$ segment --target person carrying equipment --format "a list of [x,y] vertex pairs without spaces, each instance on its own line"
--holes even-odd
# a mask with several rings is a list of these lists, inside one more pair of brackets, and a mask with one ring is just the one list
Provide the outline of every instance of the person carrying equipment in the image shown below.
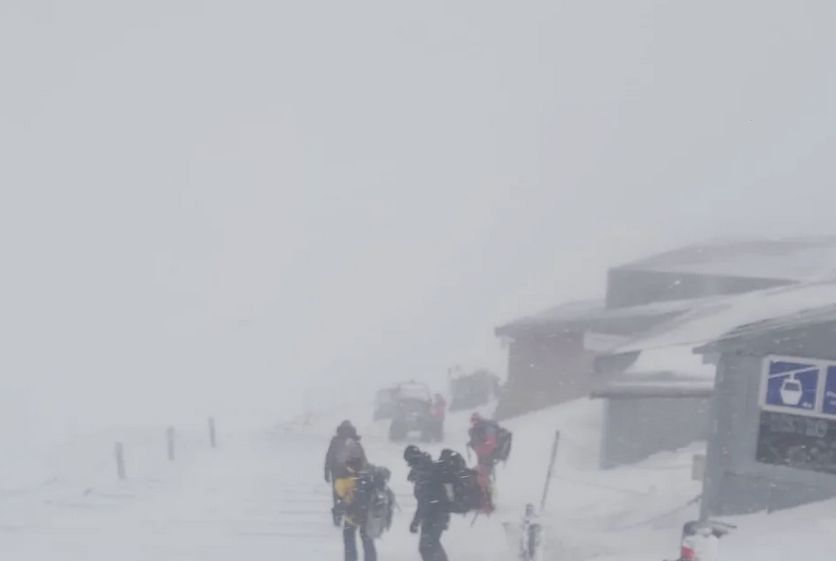
[[368,510],[364,526],[365,534],[373,539],[380,538],[384,532],[391,528],[395,509],[397,505],[394,493],[388,485],[392,473],[386,468],[369,465],[367,470],[369,474],[371,492],[369,499]]
[[335,481],[339,478],[349,475],[346,465],[349,449],[357,449],[362,458],[364,466],[367,460],[356,429],[349,420],[345,420],[337,427],[335,436],[331,440],[325,457],[324,468],[324,478],[326,482],[332,484],[332,496],[333,500],[332,515],[334,525],[338,527],[341,525],[341,510],[340,501],[334,488]]
[[468,447],[474,450],[477,458],[477,463],[481,471],[489,476],[493,476],[493,468],[498,462],[507,460],[510,453],[512,433],[492,420],[483,418],[477,411],[471,417],[471,427],[469,431],[469,438]]
[[447,561],[447,555],[440,541],[443,533],[448,527],[450,518],[449,503],[439,467],[432,459],[430,455],[422,451],[414,445],[409,445],[404,452],[404,458],[410,469],[408,480],[414,484],[414,493],[418,504],[412,521],[410,525],[410,532],[418,533],[420,529],[419,550],[422,561]]
[[444,486],[448,503],[448,511],[452,513],[465,514],[471,512],[490,514],[494,510],[491,481],[479,468],[475,469],[469,468],[461,454],[450,449],[443,449],[440,454],[437,464],[440,472],[440,478]]
[[437,392],[434,397],[432,408],[432,416],[436,419],[443,423],[446,417],[447,403],[443,396]]
[[356,537],[359,530],[364,556],[364,561],[376,561],[377,557],[374,538],[367,533],[367,524],[374,491],[374,476],[373,472],[366,463],[365,456],[358,444],[354,443],[348,446],[347,457],[345,465],[345,476],[336,478],[334,482],[334,490],[340,502],[343,527],[344,557],[345,561],[358,561],[357,541]]

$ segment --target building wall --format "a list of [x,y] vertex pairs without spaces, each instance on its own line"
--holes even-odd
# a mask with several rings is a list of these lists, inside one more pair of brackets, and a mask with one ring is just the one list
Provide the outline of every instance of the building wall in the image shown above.
[[[715,396],[712,406],[712,431],[709,442],[702,508],[704,516],[742,514],[763,510],[777,510],[836,496],[836,476],[782,466],[764,464],[755,461],[760,417],[759,394],[763,360],[767,354],[803,356],[797,352],[802,348],[809,352],[816,350],[812,340],[803,345],[799,339],[782,339],[774,335],[746,345],[750,349],[761,351],[754,355],[731,351],[723,353],[718,364]],[[812,358],[833,359],[832,338],[829,349],[820,348]]]
[[498,418],[506,418],[522,413],[539,409],[587,395],[591,389],[594,378],[590,375],[593,371],[592,362],[594,354],[583,350],[583,334],[575,332],[563,332],[550,335],[535,333],[519,337],[511,342],[509,349],[508,378],[498,405],[496,414]]
[[707,438],[709,431],[709,421],[710,399],[698,397],[651,397],[647,398],[613,398],[607,399],[600,460],[602,468],[610,468],[615,466],[637,462],[659,452],[679,449],[695,441]]
[[691,299],[715,295],[739,294],[756,290],[789,284],[789,282],[781,280],[717,276],[681,273],[671,273],[625,268],[615,268],[608,272],[606,304],[607,308],[616,308],[649,304],[654,302]]

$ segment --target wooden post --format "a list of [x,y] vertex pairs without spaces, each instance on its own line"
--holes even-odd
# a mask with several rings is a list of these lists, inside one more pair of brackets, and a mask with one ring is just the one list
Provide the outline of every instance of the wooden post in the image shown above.
[[541,513],[545,510],[551,479],[552,479],[560,435],[560,431],[558,429],[555,433],[549,464],[543,491],[540,507]]
[[174,462],[175,460],[175,431],[174,427],[169,427],[166,432],[167,442],[167,447],[168,457],[169,461]]
[[117,442],[114,448],[117,471],[117,473],[119,480],[126,480],[126,474],[124,456],[124,447],[121,442]]
[[209,438],[211,448],[217,448],[217,444],[216,427],[215,418],[211,416],[208,420]]

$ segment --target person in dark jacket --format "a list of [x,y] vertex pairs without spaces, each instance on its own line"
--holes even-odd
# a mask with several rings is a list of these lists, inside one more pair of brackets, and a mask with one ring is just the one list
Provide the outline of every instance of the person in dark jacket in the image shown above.
[[360,443],[360,436],[351,421],[345,420],[337,427],[335,436],[331,440],[325,457],[324,468],[324,478],[327,483],[331,483],[333,500],[332,515],[334,525],[340,527],[342,519],[342,505],[334,486],[335,481],[339,478],[350,475],[346,465],[348,458],[349,450],[359,449],[363,464],[367,463],[366,455]]
[[417,508],[410,527],[410,532],[417,533],[420,529],[419,550],[422,561],[447,561],[447,555],[440,541],[443,533],[448,527],[450,519],[447,496],[439,470],[430,455],[420,450],[415,445],[409,445],[404,452],[404,458],[410,468],[408,478],[414,485],[414,492],[417,503]]

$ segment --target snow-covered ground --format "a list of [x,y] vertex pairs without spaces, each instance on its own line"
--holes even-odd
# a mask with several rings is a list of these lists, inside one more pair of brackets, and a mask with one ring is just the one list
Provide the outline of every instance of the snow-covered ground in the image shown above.
[[[224,432],[220,449],[212,450],[198,431],[180,434],[177,463],[167,462],[160,431],[119,432],[128,449],[128,481],[117,482],[108,446],[114,434],[97,435],[63,450],[47,469],[18,472],[18,486],[0,490],[0,558],[21,561],[55,560],[196,561],[301,559],[324,560],[342,558],[340,537],[329,521],[330,488],[322,481],[322,456],[334,424],[344,416],[352,417],[364,433],[364,443],[372,461],[390,467],[401,508],[394,529],[379,544],[381,560],[417,560],[417,539],[406,531],[414,504],[401,455],[402,447],[385,440],[385,426],[363,421],[369,412],[359,408],[348,414],[339,411],[309,417],[268,430]],[[547,527],[548,561],[659,561],[676,557],[681,523],[696,516],[699,485],[690,479],[690,458],[701,446],[656,456],[637,465],[605,471],[596,468],[601,402],[581,400],[507,422],[515,435],[514,452],[506,467],[498,469],[498,511],[489,517],[455,517],[445,541],[451,560],[505,561],[514,558],[502,522],[518,520],[526,502],[539,504],[554,430],[561,430],[558,460],[543,521]],[[722,542],[721,561],[826,560],[836,531],[836,503],[829,502],[770,515],[761,514],[730,520],[741,528]],[[462,450],[465,439],[466,414],[449,419],[446,445]]]

